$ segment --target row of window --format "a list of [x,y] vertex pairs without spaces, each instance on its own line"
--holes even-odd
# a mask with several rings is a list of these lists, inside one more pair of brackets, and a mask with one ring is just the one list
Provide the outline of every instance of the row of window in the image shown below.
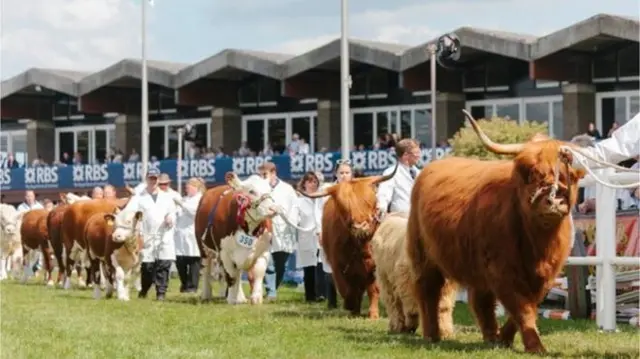
[[[379,137],[387,133],[396,133],[402,137],[416,138],[426,145],[431,147],[431,118],[430,105],[412,105],[353,109],[351,125],[352,140],[354,145],[368,147],[374,145]],[[252,151],[258,153],[269,147],[275,152],[283,152],[295,133],[309,144],[310,152],[322,150],[318,145],[317,111],[243,116],[242,121],[242,139]],[[575,134],[563,134],[562,96],[466,101],[466,108],[477,118],[497,116],[520,120],[525,119],[548,123],[550,135],[559,138],[565,138]],[[55,156],[59,160],[65,152],[72,156],[78,152],[84,162],[102,162],[116,148],[115,125],[98,125],[57,128],[55,135]],[[156,122],[150,123],[150,155],[159,159],[177,156],[178,144],[176,129],[188,122],[194,125],[195,145],[199,148],[210,148],[219,146],[211,141],[211,120],[207,118]],[[614,122],[623,123],[640,111],[640,97],[636,91],[602,93],[596,94],[596,127],[605,135]],[[4,161],[8,153],[14,153],[18,162],[23,163],[28,160],[26,130],[1,132],[0,137],[0,160]],[[231,153],[238,149],[224,149],[225,153]],[[124,154],[125,159],[130,154]]]

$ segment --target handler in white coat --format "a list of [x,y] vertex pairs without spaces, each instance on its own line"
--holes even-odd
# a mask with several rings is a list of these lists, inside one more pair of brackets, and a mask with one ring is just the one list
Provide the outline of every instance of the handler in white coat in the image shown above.
[[[322,266],[319,262],[319,236],[321,229],[321,217],[322,213],[323,199],[315,199],[299,196],[295,201],[292,219],[299,226],[305,228],[315,228],[311,231],[304,231],[298,230],[297,237],[297,266],[303,269],[304,277],[303,276],[304,284],[305,300],[308,302],[316,302],[320,297],[324,297],[323,293],[316,290],[317,274],[317,268]],[[301,179],[298,185],[298,190],[307,193],[313,193],[317,191],[319,186],[319,180],[314,172],[307,172]]]
[[176,205],[171,194],[160,190],[157,185],[159,174],[157,170],[149,169],[146,180],[146,189],[140,194],[136,194],[131,199],[123,211],[139,211],[143,212],[142,234],[144,245],[141,254],[142,259],[141,272],[141,289],[139,293],[139,298],[145,298],[152,284],[155,284],[157,300],[164,300],[168,286],[170,274],[171,265],[175,258],[174,228],[176,220]]
[[174,199],[178,207],[175,236],[176,260],[176,265],[181,283],[180,292],[193,293],[197,291],[199,281],[201,257],[195,234],[195,215],[204,189],[201,182],[195,178],[191,178],[186,182],[185,187],[186,195],[181,199]]

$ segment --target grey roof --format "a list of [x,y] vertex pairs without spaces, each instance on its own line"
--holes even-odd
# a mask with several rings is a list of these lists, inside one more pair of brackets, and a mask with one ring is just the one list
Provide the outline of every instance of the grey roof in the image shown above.
[[90,73],[55,69],[31,68],[31,69],[5,80],[0,83],[1,96],[0,98],[4,98],[21,91],[31,86],[40,86],[50,90],[73,96],[77,96],[77,82]]
[[[640,22],[637,18],[605,14],[599,14],[568,27],[539,38],[531,35],[471,27],[461,27],[454,31],[460,39],[463,47],[478,52],[490,53],[524,61],[532,61],[574,46],[603,38],[609,41],[629,40],[639,42]],[[227,76],[229,70],[254,74],[282,80],[340,58],[340,40],[336,39],[324,45],[300,55],[292,55],[240,49],[226,49],[193,65],[148,60],[148,79],[150,83],[176,89],[202,78],[220,73],[221,77]],[[81,96],[121,79],[128,78],[141,79],[141,65],[139,59],[125,59],[105,69],[94,73],[35,68],[3,81],[0,85],[3,98],[35,85],[72,96]],[[394,71],[402,71],[428,61],[426,45],[436,40],[412,47],[404,45],[357,39],[349,39],[350,60]]]
[[[529,46],[536,40],[535,36],[527,34],[522,34],[471,27],[461,27],[452,32],[458,36],[464,53],[464,48],[468,48],[483,52],[495,54],[511,58],[525,61],[529,61]],[[401,60],[401,70],[405,70],[413,67],[419,64],[429,61],[429,55],[426,50],[428,45],[437,41],[437,38],[412,48],[403,53]]]
[[[127,78],[141,79],[142,73],[142,67],[141,60],[137,59],[124,59],[100,71],[87,76],[80,81],[78,85],[78,95],[81,96],[94,91],[111,83],[120,79]],[[149,83],[151,83],[169,88],[173,88],[173,79],[175,74],[188,65],[187,64],[159,61],[147,60],[147,74]]]
[[[385,43],[356,39],[349,39],[349,58],[354,61],[379,67],[389,70],[396,71],[400,71],[400,59],[399,55],[410,47],[405,45]],[[320,47],[303,54],[297,56],[284,63],[282,78],[285,79],[314,68],[334,59],[340,58],[340,40],[339,38]]]
[[231,68],[249,73],[256,74],[276,79],[280,79],[280,64],[291,57],[291,55],[264,52],[248,50],[230,49],[226,49],[193,65],[183,68],[175,77],[175,88],[178,88],[215,73],[221,70]]
[[530,59],[535,60],[557,52],[587,40],[602,36],[618,39],[638,42],[640,35],[640,21],[636,18],[631,18],[623,16],[604,14],[599,14],[560,30],[539,38],[531,47],[530,52]]

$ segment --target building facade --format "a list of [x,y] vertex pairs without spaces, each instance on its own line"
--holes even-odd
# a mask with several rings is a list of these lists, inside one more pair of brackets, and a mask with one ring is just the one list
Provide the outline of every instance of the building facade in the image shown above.
[[[462,43],[462,56],[456,69],[438,68],[436,136],[439,141],[449,139],[463,124],[462,108],[469,109],[475,117],[508,116],[517,122],[524,119],[547,122],[551,136],[565,140],[585,131],[592,122],[605,136],[615,121],[621,124],[640,111],[639,80],[639,41],[640,23],[636,19],[600,14],[542,37],[465,27],[454,30]],[[188,122],[195,125],[198,145],[205,147],[222,147],[229,155],[245,142],[256,153],[268,146],[281,152],[295,133],[309,142],[311,151],[338,150],[340,146],[340,42],[336,40],[298,56],[239,50],[225,50],[192,65],[153,61],[148,61],[150,128],[150,154],[159,159],[174,157],[178,148],[176,128]],[[28,164],[38,156],[47,164],[59,160],[63,153],[80,153],[86,163],[102,162],[111,148],[127,153],[140,152],[141,136],[140,61],[123,60],[94,74],[34,68],[2,82],[0,156],[13,152],[19,162]],[[428,43],[413,47],[354,39],[350,43],[352,144],[370,148],[381,134],[392,133],[417,139],[431,147]]]

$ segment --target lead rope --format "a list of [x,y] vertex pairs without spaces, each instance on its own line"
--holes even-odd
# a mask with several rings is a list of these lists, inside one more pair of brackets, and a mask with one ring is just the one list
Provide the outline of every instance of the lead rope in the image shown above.
[[638,173],[640,176],[640,171],[634,169],[630,169],[600,160],[586,153],[571,147],[567,146],[561,147],[561,151],[567,151],[571,152],[578,161],[585,169],[589,175],[593,177],[596,182],[607,187],[615,189],[632,189],[640,187],[640,181],[638,182],[627,184],[615,184],[606,181],[599,178],[588,165],[588,162],[584,159],[587,158],[593,161],[604,166],[616,169],[622,172],[629,172]]

